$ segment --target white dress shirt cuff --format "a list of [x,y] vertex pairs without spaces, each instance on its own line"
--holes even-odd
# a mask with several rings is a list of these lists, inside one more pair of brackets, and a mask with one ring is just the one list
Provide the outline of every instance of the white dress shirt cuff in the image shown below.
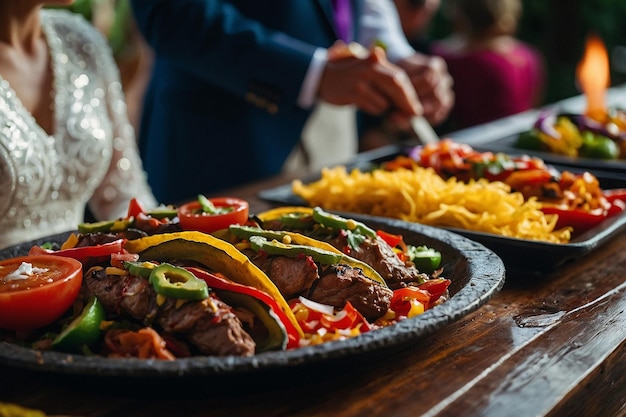
[[298,98],[297,103],[301,108],[309,109],[313,107],[317,100],[317,93],[320,80],[328,58],[328,51],[323,48],[317,48],[313,56],[305,77]]
[[363,13],[359,20],[359,26],[358,30],[357,41],[368,48],[379,42],[385,45],[387,58],[392,62],[396,62],[400,60],[408,57],[416,53],[407,40],[401,26],[397,10],[394,4],[389,0],[363,0]]

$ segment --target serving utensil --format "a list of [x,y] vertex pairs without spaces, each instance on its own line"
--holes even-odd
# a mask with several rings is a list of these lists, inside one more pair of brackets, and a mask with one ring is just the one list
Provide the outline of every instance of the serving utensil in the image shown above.
[[410,124],[415,134],[423,145],[436,143],[440,141],[439,137],[430,124],[423,116],[415,116],[410,119]]

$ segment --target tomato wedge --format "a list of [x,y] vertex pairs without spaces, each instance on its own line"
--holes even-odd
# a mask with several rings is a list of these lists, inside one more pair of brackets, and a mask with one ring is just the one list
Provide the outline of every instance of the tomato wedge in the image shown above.
[[181,227],[187,231],[198,231],[206,233],[212,233],[216,231],[228,228],[231,224],[239,224],[243,225],[247,222],[249,214],[249,205],[247,201],[241,199],[230,197],[217,197],[208,199],[213,206],[219,209],[228,209],[228,211],[220,210],[215,213],[203,212],[201,201],[193,201],[183,205],[178,208],[178,214]]
[[82,264],[75,259],[58,256],[42,255],[37,255],[6,259],[0,262],[0,328],[11,330],[30,330],[42,327],[52,323],[60,317],[71,307],[77,296],[82,283]]

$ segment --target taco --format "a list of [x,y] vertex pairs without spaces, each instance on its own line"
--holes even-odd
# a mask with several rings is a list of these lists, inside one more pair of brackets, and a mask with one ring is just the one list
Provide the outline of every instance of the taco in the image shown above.
[[285,231],[269,231],[253,226],[230,225],[229,230],[230,238],[238,249],[268,276],[287,300],[303,297],[312,301],[340,309],[349,303],[368,320],[372,321],[384,315],[388,310],[393,294],[382,277],[370,266],[341,252],[328,244],[297,233]]
[[136,256],[110,267],[92,267],[85,276],[85,286],[90,295],[98,298],[109,315],[153,328],[177,345],[183,344],[192,354],[249,356],[263,351],[289,349],[297,346],[302,331],[288,305],[271,281],[242,254],[227,242],[199,232],[182,232],[161,234],[126,242],[125,250]]
[[257,214],[259,225],[262,229],[273,230],[292,231],[326,243],[343,253],[370,265],[385,281],[391,289],[396,289],[411,285],[418,285],[438,276],[443,271],[439,270],[442,255],[436,250],[423,246],[414,246],[405,244],[401,236],[393,235],[380,231],[376,231],[361,222],[324,211],[318,207],[282,207]]

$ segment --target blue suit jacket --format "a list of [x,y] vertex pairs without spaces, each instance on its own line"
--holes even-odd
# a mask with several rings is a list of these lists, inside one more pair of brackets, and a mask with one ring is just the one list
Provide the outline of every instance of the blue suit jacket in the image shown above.
[[332,21],[331,0],[132,0],[133,11],[140,29],[155,52],[155,64],[145,100],[139,143],[149,181],[158,199],[164,203],[176,203],[195,198],[198,193],[209,193],[279,173],[289,153],[298,142],[304,124],[310,112],[297,106],[296,102],[302,83],[316,47],[329,47],[337,38]]

